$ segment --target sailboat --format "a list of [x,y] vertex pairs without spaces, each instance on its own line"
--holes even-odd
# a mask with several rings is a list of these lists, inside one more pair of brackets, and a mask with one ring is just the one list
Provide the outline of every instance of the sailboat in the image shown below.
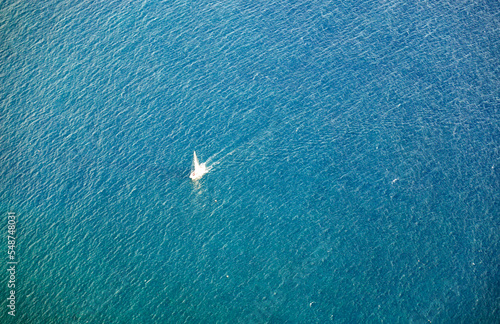
[[189,177],[193,180],[197,180],[201,179],[204,174],[208,172],[205,163],[200,164],[197,157],[196,153],[194,150],[194,155],[193,164],[194,168],[191,173]]

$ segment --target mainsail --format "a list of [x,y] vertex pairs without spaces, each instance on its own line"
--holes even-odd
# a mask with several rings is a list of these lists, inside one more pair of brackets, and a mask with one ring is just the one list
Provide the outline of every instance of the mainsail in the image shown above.
[[201,169],[195,150],[194,153],[194,171],[195,173],[199,173],[201,170]]

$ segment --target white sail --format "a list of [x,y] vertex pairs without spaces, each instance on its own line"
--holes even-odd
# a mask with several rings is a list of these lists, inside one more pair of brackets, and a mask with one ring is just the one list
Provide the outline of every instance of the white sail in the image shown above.
[[195,151],[194,154],[194,169],[196,173],[197,169],[199,171],[200,169],[200,165]]

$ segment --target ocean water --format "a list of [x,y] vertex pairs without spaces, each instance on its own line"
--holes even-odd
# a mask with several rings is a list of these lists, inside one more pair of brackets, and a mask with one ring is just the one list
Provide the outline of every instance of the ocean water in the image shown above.
[[[494,1],[323,1],[305,0],[255,1],[45,1],[23,2],[6,0],[0,6],[0,204],[4,260],[0,280],[0,323],[500,323],[500,37],[500,5]],[[8,315],[7,212],[15,212],[18,218],[16,240],[16,317]],[[193,151],[213,169],[196,183],[189,179]]]

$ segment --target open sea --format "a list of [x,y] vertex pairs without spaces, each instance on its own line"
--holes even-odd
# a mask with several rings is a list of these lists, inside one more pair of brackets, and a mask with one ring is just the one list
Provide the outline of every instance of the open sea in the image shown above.
[[[1,1],[0,6],[0,252],[0,323],[500,323],[500,1],[299,0],[43,1]],[[211,170],[198,181],[189,179],[194,151]],[[15,244],[8,243],[8,213],[15,213]]]

